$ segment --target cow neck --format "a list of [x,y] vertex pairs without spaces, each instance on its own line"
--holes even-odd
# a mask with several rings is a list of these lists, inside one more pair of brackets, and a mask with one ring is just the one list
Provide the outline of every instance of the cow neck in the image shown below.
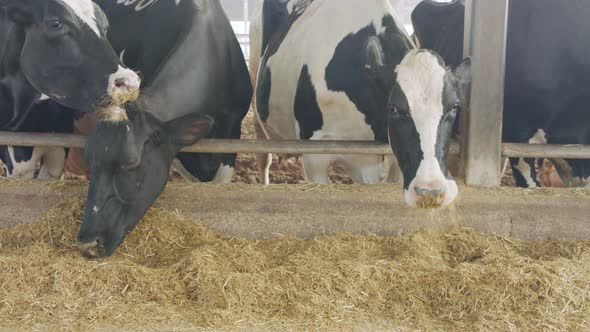
[[25,30],[12,24],[11,32],[6,34],[6,39],[2,46],[2,57],[0,60],[0,130],[15,130],[21,125],[28,115],[32,107],[39,98],[40,94],[30,83],[24,75],[21,69],[19,60],[25,37]]
[[[165,122],[190,113],[210,111],[220,107],[221,100],[217,99],[218,94],[210,92],[222,89],[219,77],[227,77],[227,64],[218,62],[212,54],[222,55],[225,50],[218,45],[226,45],[226,41],[220,40],[234,35],[231,26],[220,29],[217,23],[227,19],[219,3],[208,3],[206,7],[193,8],[191,12],[187,11],[185,29],[181,32],[173,50],[144,89],[137,103],[141,110],[151,113],[159,120]],[[210,36],[215,35],[217,40],[209,46],[213,48],[203,47],[199,42],[211,41]],[[177,64],[191,63],[190,69]]]

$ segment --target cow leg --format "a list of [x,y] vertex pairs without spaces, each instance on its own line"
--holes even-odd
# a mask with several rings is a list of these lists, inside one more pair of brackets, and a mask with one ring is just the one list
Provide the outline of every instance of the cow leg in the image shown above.
[[386,165],[390,165],[388,176],[386,182],[388,183],[399,184],[399,185],[403,184],[403,174],[399,166],[397,159],[394,155],[388,155],[386,156],[385,157],[385,161]]
[[47,150],[44,155],[42,159],[42,163],[38,178],[42,180],[52,180],[59,179],[63,175],[65,164],[66,157],[66,153],[64,148],[53,148]]
[[[271,152],[266,154],[257,154],[256,159],[259,176],[260,181],[266,185],[270,185],[270,179],[269,175],[270,171],[270,167],[272,163],[272,156]],[[255,119],[254,124],[257,139],[270,139],[267,134],[261,126],[259,122]]]
[[[532,158],[511,158],[509,159],[513,173],[513,176],[518,186],[524,188],[536,188],[541,186],[541,185],[537,177],[536,164],[536,159]],[[510,129],[507,124],[504,128],[504,132],[503,137],[506,142],[537,144],[546,144],[547,142],[545,132],[537,127],[520,128],[513,125]],[[511,119],[506,119],[504,123],[511,123]],[[505,112],[509,112],[506,109]]]
[[537,174],[535,166],[535,159],[531,158],[510,158],[510,162],[512,167],[514,177],[518,186],[524,188],[535,188],[540,187],[536,174]]
[[374,184],[383,183],[387,178],[390,168],[390,162],[386,162],[385,157],[381,155],[365,156],[351,155],[349,156],[341,156],[339,159],[350,173],[354,181],[361,184]]
[[44,152],[42,148],[16,147],[8,146],[8,154],[9,162],[12,166],[7,175],[8,178],[21,179],[33,179],[36,171],[36,167]]
[[330,180],[328,170],[332,162],[334,157],[330,155],[303,155],[303,162],[305,175],[307,180],[310,181],[322,184],[329,184]]

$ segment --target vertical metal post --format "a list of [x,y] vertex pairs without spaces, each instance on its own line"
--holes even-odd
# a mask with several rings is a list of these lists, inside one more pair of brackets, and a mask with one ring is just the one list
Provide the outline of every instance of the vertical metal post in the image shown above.
[[[249,0],[243,0],[243,12],[244,30],[244,34],[245,36],[249,36]],[[246,54],[246,60],[249,60],[250,56],[250,45],[249,40],[247,44],[245,44],[244,50]]]
[[470,100],[465,117],[462,121],[463,127],[463,165],[466,184],[484,186],[496,186],[500,184],[503,107],[508,14],[509,0],[466,0],[465,38],[464,55],[472,57],[472,87]]

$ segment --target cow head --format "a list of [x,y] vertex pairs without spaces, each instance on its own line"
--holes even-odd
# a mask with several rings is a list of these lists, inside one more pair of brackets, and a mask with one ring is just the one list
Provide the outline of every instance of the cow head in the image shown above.
[[90,0],[0,0],[0,10],[5,10],[9,19],[14,23],[16,39],[19,43],[19,65],[26,78],[35,89],[64,105],[82,111],[90,111],[96,106],[103,104],[122,104],[137,97],[140,81],[138,75],[132,71],[122,67],[119,59],[107,40],[106,33],[108,22],[104,12]]
[[406,203],[411,206],[430,207],[438,207],[447,205],[453,202],[458,193],[457,185],[447,167],[447,156],[451,137],[456,118],[470,85],[471,75],[471,61],[467,60],[453,70],[446,67],[438,55],[428,50],[413,50],[407,53],[399,65],[383,65],[378,57],[371,66],[371,74],[380,84],[388,90],[387,114],[388,132],[390,144],[398,161],[404,177],[404,196]]
[[212,118],[206,115],[190,114],[168,122],[161,122],[148,112],[129,112],[128,119],[123,110],[109,111],[109,121],[101,121],[95,133],[89,138],[86,149],[86,158],[90,166],[91,175],[84,217],[78,236],[79,247],[82,253],[89,257],[97,257],[109,255],[117,248],[128,232],[133,229],[163,191],[167,181],[172,160],[182,147],[192,144],[209,133],[213,124]]

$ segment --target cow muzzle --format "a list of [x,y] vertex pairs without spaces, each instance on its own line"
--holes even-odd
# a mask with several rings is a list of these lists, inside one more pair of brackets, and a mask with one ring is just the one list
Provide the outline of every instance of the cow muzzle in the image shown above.
[[458,188],[456,182],[453,180],[443,179],[445,180],[426,181],[428,182],[416,181],[412,181],[408,189],[406,189],[404,195],[405,201],[409,206],[428,209],[428,208],[433,209],[439,208],[450,205],[456,198],[458,194]]
[[129,102],[137,100],[139,96],[141,81],[137,73],[129,69],[119,66],[117,71],[109,76],[107,92],[108,100],[107,105],[115,105],[119,106]]
[[437,208],[442,206],[445,200],[445,194],[446,190],[443,185],[430,188],[428,187],[423,188],[419,187],[415,187],[414,189],[417,195],[416,206],[422,208]]
[[87,257],[88,258],[96,258],[100,257],[100,245],[98,241],[94,240],[95,241],[85,242],[78,242],[77,247],[83,256]]

